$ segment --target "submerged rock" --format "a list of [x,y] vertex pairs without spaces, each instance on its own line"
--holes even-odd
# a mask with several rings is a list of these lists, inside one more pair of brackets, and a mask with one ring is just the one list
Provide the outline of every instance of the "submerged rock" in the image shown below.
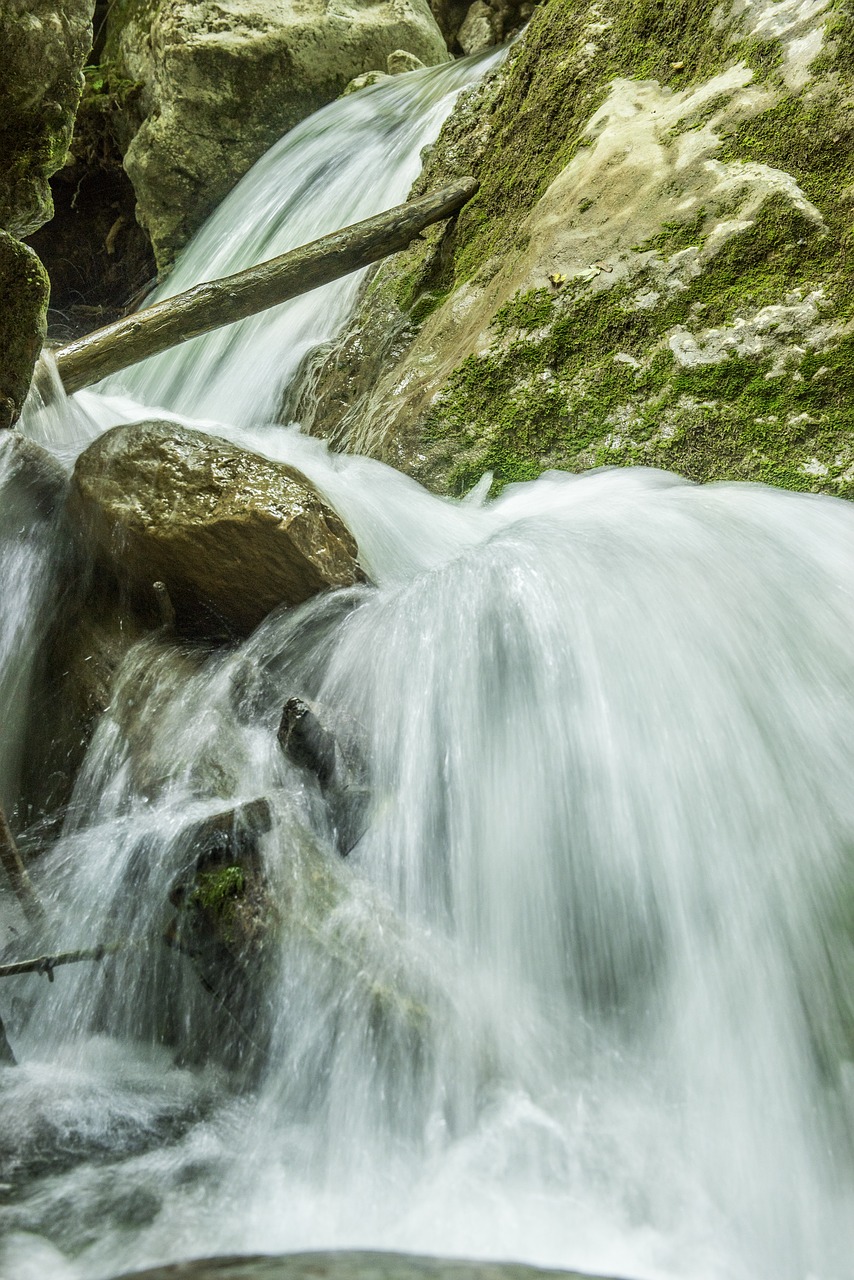
[[507,1262],[483,1262],[368,1251],[348,1252],[342,1251],[270,1256],[237,1256],[202,1259],[159,1267],[135,1274],[127,1280],[593,1280],[576,1272],[560,1271]]
[[154,605],[154,582],[165,582],[180,630],[198,634],[246,635],[277,605],[296,605],[324,590],[352,585],[363,578],[357,562],[357,545],[344,524],[305,477],[289,466],[247,452],[226,441],[170,423],[146,422],[109,431],[79,457],[72,480],[70,513],[89,551],[127,583],[142,605]]
[[105,56],[117,75],[142,86],[142,98],[133,104],[132,115],[142,122],[126,151],[125,166],[136,191],[138,217],[150,235],[159,267],[167,266],[179,249],[253,163],[290,128],[338,96],[354,77],[386,64],[387,56],[402,49],[429,65],[448,58],[444,39],[424,0],[382,0],[368,5],[349,0],[331,6],[327,0],[307,0],[299,5],[271,0],[233,0],[226,8],[210,1],[129,0],[112,14]]
[[[695,0],[672,9],[610,0],[590,8],[563,0],[540,7],[502,68],[461,99],[428,159],[418,190],[474,172],[481,189],[455,220],[379,268],[353,321],[311,384],[320,396],[295,414],[338,447],[381,457],[442,492],[463,493],[488,469],[498,484],[533,478],[549,466],[578,471],[597,465],[654,465],[697,479],[752,479],[798,489],[854,496],[854,338],[851,218],[854,183],[854,15],[844,4],[768,6],[753,0],[731,7]],[[481,0],[471,8],[485,21]]]

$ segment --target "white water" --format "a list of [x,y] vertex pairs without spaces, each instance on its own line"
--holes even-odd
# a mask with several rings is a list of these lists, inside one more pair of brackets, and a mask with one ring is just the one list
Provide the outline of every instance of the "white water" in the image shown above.
[[[440,501],[377,462],[329,455],[320,442],[265,423],[302,354],[345,317],[352,296],[329,291],[257,325],[239,351],[232,336],[201,340],[66,410],[33,411],[28,429],[68,456],[105,425],[143,415],[127,398],[220,423],[215,429],[311,475],[355,532],[373,586],[271,617],[238,651],[189,664],[147,644],[133,652],[87,757],[64,838],[38,871],[67,945],[161,930],[191,822],[236,800],[268,796],[275,819],[262,851],[286,914],[278,981],[272,984],[273,1055],[261,1082],[238,1095],[218,1070],[176,1065],[161,1043],[165,1005],[203,1028],[206,1002],[180,958],[161,949],[59,973],[52,989],[32,977],[14,984],[34,1010],[9,1031],[22,1065],[0,1073],[2,1167],[13,1188],[0,1212],[0,1273],[11,1280],[92,1280],[153,1261],[209,1253],[358,1245],[527,1260],[612,1274],[704,1280],[851,1280],[854,1270],[854,509],[841,502],[734,484],[699,488],[650,470],[545,476],[490,503]],[[284,230],[275,250],[402,198],[458,68],[413,76],[434,103],[434,121],[402,82],[336,105],[293,134],[259,166],[272,182],[279,162],[301,173],[345,137],[350,166],[336,189],[349,196],[362,181],[359,207],[322,201],[331,222]],[[368,832],[346,862],[338,859],[316,787],[280,756],[274,734],[283,701],[293,693],[314,698],[363,737],[372,794]],[[206,274],[226,269],[206,239],[246,241],[257,193],[253,172],[188,254]],[[144,754],[127,741],[128,702],[144,706]],[[282,346],[291,353],[285,372],[270,373]]]

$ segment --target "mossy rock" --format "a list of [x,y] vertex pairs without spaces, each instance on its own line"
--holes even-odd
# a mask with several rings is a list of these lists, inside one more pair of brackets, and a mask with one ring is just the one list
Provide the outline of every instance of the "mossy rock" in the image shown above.
[[[419,186],[434,186],[467,170],[480,177],[481,189],[456,220],[376,272],[352,326],[321,372],[319,405],[309,426],[341,446],[378,455],[442,492],[463,493],[487,470],[500,485],[533,478],[544,469],[643,464],[673,469],[693,479],[746,478],[798,489],[854,496],[854,268],[851,255],[854,196],[854,16],[846,3],[768,23],[752,5],[729,14],[708,0],[684,0],[672,7],[649,0],[607,0],[595,9],[549,0],[495,76],[463,98],[430,155]],[[373,353],[363,376],[356,355],[360,347]]]
[[0,360],[0,429],[11,427],[18,418],[28,391],[34,367],[46,335],[46,319],[50,288],[46,272],[35,253],[5,231],[0,231]]
[[53,212],[48,179],[64,163],[72,133],[74,118],[83,82],[81,71],[92,41],[93,0],[5,0],[0,13],[0,36],[4,51],[4,71],[0,93],[0,225],[16,235],[27,235],[48,220]]

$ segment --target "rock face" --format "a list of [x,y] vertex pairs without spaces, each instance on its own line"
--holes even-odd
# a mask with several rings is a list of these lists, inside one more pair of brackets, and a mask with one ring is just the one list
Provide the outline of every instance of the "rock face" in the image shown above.
[[5,0],[0,13],[0,38],[5,56],[0,99],[0,224],[17,236],[27,235],[51,217],[52,207],[48,179],[63,164],[70,142],[74,118],[83,82],[81,71],[92,41],[93,0]]
[[79,457],[72,481],[69,512],[96,558],[108,564],[142,601],[151,601],[154,581],[165,582],[181,629],[209,634],[224,629],[230,634],[247,635],[277,604],[295,605],[326,589],[352,585],[361,579],[356,543],[342,522],[308,481],[295,469],[243,451],[226,441],[168,423],[148,422],[107,432]]
[[65,161],[82,84],[82,67],[91,44],[94,0],[5,0],[0,11],[0,43],[3,49],[3,75],[0,81],[0,319],[0,431],[17,421],[45,334],[49,283],[38,257],[15,239],[35,230],[52,216],[53,208],[48,179]]
[[448,58],[444,40],[424,0],[345,0],[335,4],[325,0],[125,0],[112,11],[105,57],[120,76],[142,85],[142,97],[133,108],[143,119],[125,154],[125,165],[138,197],[137,216],[150,235],[159,267],[168,266],[177,251],[252,164],[288,129],[339,95],[354,76],[386,66],[388,55],[402,49],[429,65]]
[[481,189],[455,222],[378,269],[355,321],[324,367],[319,407],[303,406],[302,418],[338,445],[384,458],[441,491],[463,492],[489,469],[499,484],[532,477],[548,467],[644,464],[670,468],[698,480],[730,477],[854,497],[854,277],[851,215],[854,204],[854,12],[844,3],[684,0],[671,7],[607,0],[592,7],[549,0],[498,72],[463,100],[437,143],[420,182],[432,187],[468,171],[480,176]]

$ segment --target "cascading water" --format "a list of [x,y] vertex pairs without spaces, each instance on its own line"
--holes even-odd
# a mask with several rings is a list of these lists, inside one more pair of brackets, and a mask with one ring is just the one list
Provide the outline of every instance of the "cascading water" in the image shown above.
[[[116,936],[139,944],[101,967],[66,969],[51,989],[17,978],[15,992],[32,1006],[12,1029],[20,1066],[3,1071],[0,1140],[7,1180],[0,1275],[87,1280],[164,1259],[222,1252],[361,1246],[528,1260],[610,1274],[704,1280],[850,1280],[854,1273],[854,589],[854,511],[843,502],[736,484],[698,487],[650,470],[545,476],[490,501],[441,501],[377,462],[330,455],[321,443],[267,422],[303,354],[345,318],[356,284],[346,284],[156,359],[65,409],[32,410],[27,430],[69,455],[105,426],[162,411],[223,420],[211,429],[305,471],[351,526],[373,584],[270,617],[239,650],[194,656],[151,638],[131,650],[79,777],[64,836],[36,870],[64,947]],[[338,103],[293,133],[252,172],[189,250],[172,287],[240,266],[403,198],[426,143],[470,67],[429,71]],[[283,923],[265,1010],[272,1048],[261,1075],[241,1094],[184,1039],[180,1062],[163,1045],[166,1018],[204,1027],[207,1000],[181,958],[145,941],[162,934],[194,822],[262,795],[271,811],[260,849]],[[338,734],[358,739],[368,799],[355,849],[341,860],[316,782],[282,757],[274,734],[284,700],[296,693],[329,710]],[[298,226],[255,187],[292,189]],[[318,185],[328,222],[307,219]]]

